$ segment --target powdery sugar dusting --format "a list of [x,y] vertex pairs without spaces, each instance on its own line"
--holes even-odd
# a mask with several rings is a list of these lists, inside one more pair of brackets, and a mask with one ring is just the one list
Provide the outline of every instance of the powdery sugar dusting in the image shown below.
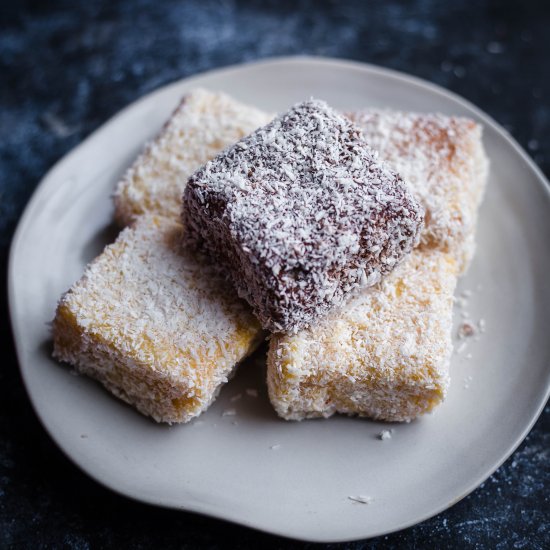
[[184,219],[193,238],[229,271],[240,294],[250,302],[265,328],[275,331],[294,331],[309,324],[335,306],[341,305],[352,292],[376,283],[394,268],[416,243],[422,222],[423,212],[400,177],[377,159],[355,126],[320,101],[313,100],[301,104],[241,141],[207,164],[191,177],[184,193]]

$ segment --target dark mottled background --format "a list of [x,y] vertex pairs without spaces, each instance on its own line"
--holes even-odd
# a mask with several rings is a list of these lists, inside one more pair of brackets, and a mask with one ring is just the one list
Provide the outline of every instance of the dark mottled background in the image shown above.
[[[370,62],[415,74],[458,92],[488,112],[517,138],[548,176],[550,169],[550,2],[440,0],[356,2],[344,1],[244,2],[207,0],[50,2],[38,1],[0,2],[0,260],[5,266],[9,243],[18,218],[37,183],[51,165],[126,104],[160,85],[204,70],[263,57],[303,53],[341,57]],[[303,545],[195,515],[159,509],[126,500],[92,482],[61,454],[44,432],[32,410],[20,381],[9,326],[5,291],[1,293],[2,368],[0,372],[0,546],[7,548],[150,548],[236,547],[299,548]],[[371,541],[348,544],[345,548],[435,547],[478,548],[550,548],[549,490],[550,486],[550,413],[549,406],[519,450],[478,490],[443,514],[405,531]],[[0,272],[5,289],[5,267]]]

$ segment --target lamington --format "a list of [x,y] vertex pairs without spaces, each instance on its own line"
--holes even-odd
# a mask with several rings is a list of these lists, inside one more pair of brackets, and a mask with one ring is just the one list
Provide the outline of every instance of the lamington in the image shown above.
[[417,243],[423,223],[423,211],[400,176],[386,165],[379,162],[357,127],[322,101],[310,100],[297,105],[281,116],[224,151],[192,175],[184,191],[182,215],[188,238],[198,248],[207,252],[220,269],[227,272],[239,294],[249,302],[263,327],[273,332],[293,332],[306,327],[344,303],[358,290],[374,285],[393,270]]
[[425,227],[421,235],[420,246],[439,249],[456,257],[460,274],[465,272],[475,252],[475,232],[478,210],[484,194],[487,179],[488,163],[481,140],[481,126],[472,120],[462,117],[371,109],[346,113],[349,118],[361,128],[368,142],[410,185],[415,197],[425,209]]
[[255,349],[263,337],[262,330],[246,304],[237,298],[223,277],[200,260],[196,254],[182,248],[182,226],[176,220],[148,214],[138,218],[134,225],[123,230],[114,243],[106,247],[103,253],[89,265],[83,276],[60,300],[53,323],[54,357],[73,365],[77,372],[88,375],[102,383],[113,394],[159,422],[176,423],[189,421],[207,408],[239,362]]
[[354,299],[344,311],[328,317],[315,326],[293,335],[273,335],[269,346],[267,377],[270,400],[280,417],[289,420],[302,420],[307,418],[326,417],[339,413],[363,416],[386,421],[409,421],[431,410],[445,398],[449,383],[449,364],[452,347],[452,322],[453,294],[457,280],[457,262],[451,255],[435,250],[416,248],[411,255],[386,278]]
[[179,219],[181,208],[181,196],[188,178],[197,169],[225,148],[270,121],[274,116],[242,103],[223,93],[213,92],[199,88],[186,93],[156,138],[149,143],[117,184],[114,195],[115,217],[121,226],[129,225],[142,213],[152,213]]

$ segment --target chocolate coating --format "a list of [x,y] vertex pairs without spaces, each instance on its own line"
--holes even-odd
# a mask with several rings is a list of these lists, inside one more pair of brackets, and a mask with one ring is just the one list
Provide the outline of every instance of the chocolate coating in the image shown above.
[[297,105],[264,127],[238,142],[201,168],[190,178],[184,194],[183,220],[188,229],[188,238],[207,252],[231,279],[239,294],[249,302],[264,328],[276,332],[292,332],[310,325],[333,308],[340,306],[357,290],[373,285],[393,269],[416,244],[423,221],[423,211],[399,175],[377,160],[377,154],[369,148],[358,128],[323,102],[312,100]]

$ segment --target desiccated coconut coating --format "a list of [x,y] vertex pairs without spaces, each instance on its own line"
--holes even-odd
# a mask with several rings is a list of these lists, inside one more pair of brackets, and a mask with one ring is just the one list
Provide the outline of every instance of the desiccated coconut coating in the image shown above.
[[341,306],[353,292],[372,285],[394,269],[416,244],[422,224],[423,211],[399,175],[378,160],[356,127],[321,101],[312,100],[298,105],[225,151],[196,172],[190,179],[184,193],[183,217],[191,239],[207,252],[223,270],[227,271],[240,295],[250,303],[264,328],[277,332],[295,331],[312,323],[336,306]]
[[483,196],[487,178],[488,166],[481,139],[481,126],[468,118],[450,117],[438,114],[424,114],[382,110],[367,110],[346,113],[363,131],[368,142],[392,168],[398,172],[410,186],[413,193],[425,210],[425,228],[421,235],[421,246],[440,249],[453,255],[458,259],[460,272],[465,271],[474,252],[474,234],[478,209]]
[[279,416],[289,420],[330,416],[336,412],[364,416],[387,421],[408,421],[432,409],[444,399],[449,382],[449,361],[452,348],[452,322],[453,294],[457,280],[456,262],[451,255],[435,250],[422,250],[417,248],[396,270],[374,287],[364,292],[342,312],[330,316],[314,327],[293,335],[273,335],[268,354],[268,385],[270,399]]
[[107,246],[103,253],[89,265],[84,275],[60,300],[53,324],[54,357],[73,365],[77,371],[97,379],[113,394],[160,422],[186,422],[206,409],[238,363],[253,350],[262,338],[262,331],[246,304],[237,298],[224,280],[187,251],[181,249],[182,229],[179,223],[162,217],[147,215],[139,218],[134,227],[124,229],[114,244]]
[[193,172],[223,149],[271,120],[273,116],[239,102],[224,94],[197,89],[186,94],[158,136],[148,144],[117,185],[114,196],[116,220],[123,226],[128,225],[143,213],[149,212],[179,219],[181,208],[181,196],[188,178]]

